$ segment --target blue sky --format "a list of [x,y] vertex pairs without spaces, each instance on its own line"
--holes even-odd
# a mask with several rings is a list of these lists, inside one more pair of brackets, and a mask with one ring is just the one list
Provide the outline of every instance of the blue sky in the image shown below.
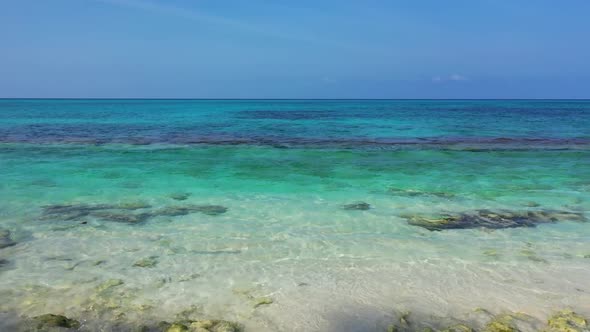
[[294,98],[590,98],[590,1],[584,0],[447,0],[376,1],[258,0],[0,0],[0,97],[35,97]]

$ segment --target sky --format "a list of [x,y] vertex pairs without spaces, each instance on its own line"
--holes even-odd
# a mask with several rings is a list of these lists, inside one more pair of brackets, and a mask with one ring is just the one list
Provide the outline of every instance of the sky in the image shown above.
[[361,1],[333,0],[0,0],[0,98],[354,98],[590,98],[590,0],[365,0]]

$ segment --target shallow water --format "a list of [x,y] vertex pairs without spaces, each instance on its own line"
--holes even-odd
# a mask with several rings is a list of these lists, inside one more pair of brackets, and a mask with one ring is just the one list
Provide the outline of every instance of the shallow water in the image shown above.
[[[276,101],[2,100],[0,108],[0,228],[7,229],[16,244],[0,249],[1,330],[9,327],[23,317],[55,312],[81,320],[85,329],[120,329],[184,316],[219,318],[241,322],[249,331],[380,331],[408,311],[415,325],[465,319],[478,306],[496,313],[507,311],[522,312],[541,320],[557,309],[569,307],[590,316],[590,224],[568,216],[590,217],[590,102],[520,101]],[[533,227],[498,229],[472,228],[434,231],[408,224],[411,217],[436,218],[484,209],[501,213],[566,212],[571,214]],[[185,210],[203,205],[225,206],[228,212],[208,213]],[[369,202],[369,210],[345,210],[346,203]],[[262,297],[271,298],[273,303],[255,306]]]

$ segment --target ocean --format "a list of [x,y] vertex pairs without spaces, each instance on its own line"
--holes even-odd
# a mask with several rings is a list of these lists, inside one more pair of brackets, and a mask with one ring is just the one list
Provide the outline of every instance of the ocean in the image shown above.
[[483,330],[491,318],[510,313],[520,331],[538,330],[555,311],[569,309],[590,317],[590,100],[169,100],[3,99],[0,108],[0,330],[11,330],[28,318],[52,312],[78,320],[82,330],[126,331],[157,330],[158,322],[197,319],[221,319],[238,323],[247,331],[385,331],[393,326],[399,331],[439,330],[459,324]]

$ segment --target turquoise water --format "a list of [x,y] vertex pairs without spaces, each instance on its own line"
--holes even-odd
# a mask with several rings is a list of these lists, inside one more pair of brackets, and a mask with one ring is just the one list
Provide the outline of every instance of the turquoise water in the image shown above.
[[[179,314],[239,321],[249,331],[381,331],[408,311],[417,328],[464,320],[478,307],[494,312],[522,312],[541,322],[554,310],[568,307],[590,316],[590,101],[426,101],[150,100],[0,100],[0,228],[10,233],[0,251],[0,313],[4,330],[24,317],[50,312],[75,317],[88,329],[127,330],[139,324],[176,319]],[[425,220],[455,222],[453,229],[432,230],[419,224]],[[261,298],[273,299],[271,304],[255,306]],[[104,288],[109,279],[118,285]]]

